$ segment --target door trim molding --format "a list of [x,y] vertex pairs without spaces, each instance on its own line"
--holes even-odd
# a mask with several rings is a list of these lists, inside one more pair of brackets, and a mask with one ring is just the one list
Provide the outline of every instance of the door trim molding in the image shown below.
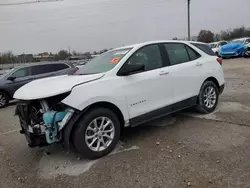
[[130,119],[130,126],[132,127],[148,122],[152,120],[157,119],[166,115],[182,110],[186,108],[188,108],[196,105],[197,103],[197,96],[195,96],[190,98],[164,107],[147,113]]

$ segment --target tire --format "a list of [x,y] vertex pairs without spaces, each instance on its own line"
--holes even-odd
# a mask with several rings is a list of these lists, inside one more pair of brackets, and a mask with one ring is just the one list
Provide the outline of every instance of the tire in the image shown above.
[[[118,142],[120,137],[120,123],[115,113],[110,110],[106,108],[96,108],[83,115],[77,123],[75,128],[73,132],[72,139],[73,144],[77,152],[81,154],[85,158],[90,159],[94,159],[102,157],[110,153],[114,148]],[[107,124],[109,120],[111,122],[105,127],[103,131],[101,129],[101,125],[104,117],[105,119],[103,124]],[[96,120],[99,130],[96,128],[94,120]],[[104,131],[109,131],[107,130],[111,131],[107,133],[104,133]],[[111,132],[113,126],[114,132]],[[107,147],[104,147],[104,141],[105,143]],[[87,137],[88,136],[91,138],[87,139]],[[97,146],[99,141],[99,147]],[[94,143],[94,138],[96,140]]]
[[9,103],[10,97],[4,92],[0,91],[0,108],[6,107]]
[[[211,81],[205,81],[202,86],[200,90],[200,92],[198,98],[198,104],[196,108],[198,111],[204,114],[207,114],[212,112],[216,109],[218,102],[219,94],[219,90],[215,83]],[[206,97],[206,94],[209,90],[214,92],[211,92],[211,95],[209,95],[211,100],[208,99]],[[208,100],[208,102],[205,102],[206,98]],[[213,96],[214,96],[216,97],[212,97]],[[212,99],[214,98],[214,100]]]

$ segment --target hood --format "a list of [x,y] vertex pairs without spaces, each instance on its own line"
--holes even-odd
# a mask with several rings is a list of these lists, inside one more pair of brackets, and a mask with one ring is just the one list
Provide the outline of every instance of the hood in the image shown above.
[[15,92],[14,97],[16,99],[25,100],[29,100],[40,99],[58,95],[61,94],[71,91],[74,86],[92,81],[96,80],[104,76],[104,72],[99,74],[87,75],[67,75],[52,77],[41,79],[36,80],[29,83],[20,88]]

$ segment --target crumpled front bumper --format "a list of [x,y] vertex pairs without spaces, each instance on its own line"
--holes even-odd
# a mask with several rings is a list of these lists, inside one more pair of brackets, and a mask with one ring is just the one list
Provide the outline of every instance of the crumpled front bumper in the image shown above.
[[[20,116],[19,117],[20,123],[21,128],[20,133],[25,135],[29,147],[34,147],[38,146],[41,147],[46,146],[55,142],[60,142],[62,138],[61,136],[62,134],[62,130],[67,124],[74,112],[74,110],[72,109],[65,109],[65,112],[48,111],[43,113],[40,123],[36,123],[34,124],[30,118],[30,108],[29,103],[25,102],[22,102],[17,104],[16,111],[16,115]],[[47,116],[51,114],[52,114],[51,117]],[[57,118],[59,117],[60,119]]]

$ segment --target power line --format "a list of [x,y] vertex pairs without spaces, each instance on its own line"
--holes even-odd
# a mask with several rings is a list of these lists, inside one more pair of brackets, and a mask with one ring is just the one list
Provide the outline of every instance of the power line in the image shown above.
[[0,6],[9,6],[22,5],[27,4],[42,3],[54,2],[61,1],[65,1],[63,0],[36,0],[32,1],[27,1],[15,3],[3,3],[5,4],[1,3]]

